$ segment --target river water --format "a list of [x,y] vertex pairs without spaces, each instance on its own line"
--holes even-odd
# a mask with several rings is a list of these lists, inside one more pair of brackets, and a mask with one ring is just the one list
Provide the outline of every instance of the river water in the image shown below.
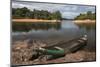
[[15,21],[12,25],[12,39],[13,43],[15,41],[28,39],[32,39],[35,40],[33,39],[46,40],[54,40],[52,41],[61,40],[67,40],[67,41],[81,36],[86,35],[84,34],[88,35],[88,42],[86,48],[86,50],[91,51],[95,51],[96,49],[96,37],[95,39],[96,33],[95,24],[76,24],[72,21],[71,20],[69,21],[63,20],[62,22],[58,23],[15,23]]

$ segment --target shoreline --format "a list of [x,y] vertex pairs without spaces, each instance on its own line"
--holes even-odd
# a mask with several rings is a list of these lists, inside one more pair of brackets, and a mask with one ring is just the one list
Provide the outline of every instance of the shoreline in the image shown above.
[[32,44],[30,40],[25,40],[23,41],[17,41],[12,44],[12,53],[11,57],[12,55],[12,60],[11,61],[13,65],[21,65],[34,64],[32,65],[37,64],[48,64],[53,62],[54,63],[60,63],[67,62],[65,63],[70,62],[75,62],[90,61],[95,61],[96,59],[96,55],[95,51],[89,52],[91,51],[85,51],[85,49],[82,49],[74,53],[67,54],[63,57],[62,57],[55,59],[51,60],[47,60],[44,58],[39,59],[39,57],[35,59],[31,59],[33,60],[29,59],[32,58],[33,54],[34,54],[36,53],[32,50],[35,48],[40,47],[44,47],[48,46],[48,42],[47,44],[48,41],[42,40],[32,40],[33,42]]
[[72,22],[77,23],[87,23],[85,24],[90,23],[96,23],[96,20],[90,20],[86,19],[88,20],[75,20]]
[[12,19],[12,22],[61,22],[61,20],[49,20],[37,19]]

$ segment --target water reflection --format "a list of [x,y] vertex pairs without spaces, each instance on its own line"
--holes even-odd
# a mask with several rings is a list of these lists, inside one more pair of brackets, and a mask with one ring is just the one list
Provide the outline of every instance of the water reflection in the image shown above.
[[[28,32],[32,30],[33,31],[40,31],[40,30],[44,31],[45,29],[45,31],[52,30],[52,29],[57,31],[58,30],[63,31],[61,30],[68,29],[66,30],[73,29],[78,29],[78,28],[83,26],[83,25],[79,25],[75,24],[71,21],[69,21],[63,20],[62,22],[54,23],[46,22],[48,23],[45,22],[35,23],[23,22],[19,23],[21,22],[17,23],[19,22],[13,22],[12,25],[12,31],[15,32]],[[85,26],[86,25],[84,25],[84,26]]]
[[87,45],[85,50],[89,51],[87,50],[92,51],[96,51],[96,24],[94,23],[89,24],[91,23],[87,24],[76,24],[79,28],[80,30],[80,32],[82,35],[85,31],[85,34],[89,35],[88,36],[88,40]]
[[29,22],[25,23],[27,22],[23,23],[25,22],[22,23],[18,22],[20,23],[14,22],[13,21],[12,28],[13,32],[17,32],[15,31],[22,32],[27,32],[31,30],[47,30],[52,29],[59,30],[61,27],[61,23],[47,23],[49,22],[45,23],[47,22],[43,23],[45,22],[41,23],[42,22],[38,23],[27,23]]
[[97,24],[93,23],[78,23],[80,24],[75,24],[80,28],[84,28],[88,31],[92,29],[96,29],[96,26],[95,25]]
[[[89,35],[88,36],[88,43],[86,49],[90,51],[95,51],[96,47],[95,41],[96,43],[95,34],[96,36],[95,28],[95,24],[76,24],[72,22],[74,21],[67,21],[65,20],[60,23],[16,23],[14,22],[12,26],[13,34],[11,35],[13,35],[12,39],[16,41],[18,40],[33,39],[46,40],[50,40],[48,41],[52,40],[55,41],[55,40],[59,41],[60,40],[65,40],[67,41],[81,36],[85,34]],[[24,34],[21,32],[25,32]]]

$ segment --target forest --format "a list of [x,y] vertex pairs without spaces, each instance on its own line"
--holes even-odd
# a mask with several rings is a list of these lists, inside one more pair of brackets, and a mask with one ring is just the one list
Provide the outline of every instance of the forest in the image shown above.
[[46,10],[39,10],[35,9],[31,10],[26,7],[22,7],[24,8],[12,8],[12,18],[15,19],[40,19],[53,20],[53,19],[56,20],[61,20],[62,16],[60,12],[61,11],[50,12]]
[[92,13],[91,11],[87,11],[87,13],[79,13],[81,14],[76,17],[75,16],[75,20],[83,20],[87,19],[94,20],[96,19],[96,13]]

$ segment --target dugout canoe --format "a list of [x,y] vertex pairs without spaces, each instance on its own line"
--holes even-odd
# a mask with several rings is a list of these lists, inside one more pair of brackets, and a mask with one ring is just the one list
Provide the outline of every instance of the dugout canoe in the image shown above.
[[[85,46],[86,46],[87,42],[88,38],[87,40],[87,35],[85,35],[75,40],[71,40],[70,42],[63,42],[56,44],[52,46],[44,47],[40,47],[39,49],[35,50],[43,55],[45,55],[49,58],[47,59],[50,59],[56,58],[64,56],[69,53],[72,53],[77,51]],[[38,55],[39,55],[39,54],[38,53]]]

